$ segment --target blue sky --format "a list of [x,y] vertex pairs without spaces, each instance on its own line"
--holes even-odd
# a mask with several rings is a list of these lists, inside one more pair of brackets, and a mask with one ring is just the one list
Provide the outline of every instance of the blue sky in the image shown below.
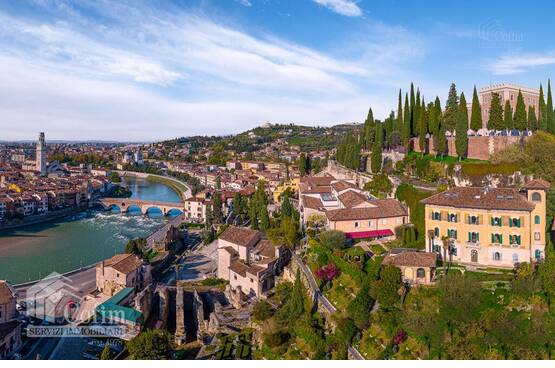
[[555,9],[551,2],[499,3],[481,1],[447,2],[344,0],[257,0],[105,1],[23,0],[0,1],[0,139],[30,139],[43,130],[50,139],[154,140],[186,135],[235,133],[254,127],[265,121],[319,125],[363,120],[370,105],[379,119],[395,107],[399,87],[405,91],[413,80],[429,102],[437,95],[444,101],[451,81],[469,96],[475,83],[478,87],[505,81],[535,88],[552,76],[555,65],[555,46],[551,35],[552,15]]

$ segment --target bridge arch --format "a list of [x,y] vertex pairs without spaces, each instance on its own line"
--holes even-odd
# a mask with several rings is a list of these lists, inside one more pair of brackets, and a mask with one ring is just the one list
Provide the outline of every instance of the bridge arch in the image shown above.
[[145,215],[156,217],[165,216],[163,209],[158,206],[153,205],[146,208],[144,212]]
[[126,207],[125,212],[127,212],[129,214],[142,214],[143,212],[142,207],[136,204],[130,204]]
[[166,213],[166,215],[171,217],[175,217],[184,213],[183,210],[176,208],[170,208]]
[[104,209],[113,213],[122,213],[122,211],[121,207],[116,204],[110,204],[108,205],[102,205],[102,206]]

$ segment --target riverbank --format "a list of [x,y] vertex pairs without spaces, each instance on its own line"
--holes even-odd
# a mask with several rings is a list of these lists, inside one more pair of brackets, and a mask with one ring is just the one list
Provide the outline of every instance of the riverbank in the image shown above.
[[87,205],[68,208],[56,211],[51,211],[44,215],[37,215],[29,216],[19,220],[11,220],[4,223],[0,223],[0,231],[4,230],[8,230],[20,228],[28,226],[46,223],[52,221],[58,220],[67,216],[74,215],[91,208]]
[[188,184],[180,180],[173,177],[159,175],[133,171],[126,171],[118,170],[117,173],[124,178],[129,177],[139,178],[149,180],[163,184],[169,187],[175,191],[180,197],[182,201],[184,201],[192,196],[192,191]]

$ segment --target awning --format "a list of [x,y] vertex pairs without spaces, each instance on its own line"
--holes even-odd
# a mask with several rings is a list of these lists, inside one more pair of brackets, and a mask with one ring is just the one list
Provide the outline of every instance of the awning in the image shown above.
[[372,238],[393,236],[395,234],[389,229],[384,229],[382,230],[363,231],[359,232],[346,232],[345,234],[347,238],[352,239]]

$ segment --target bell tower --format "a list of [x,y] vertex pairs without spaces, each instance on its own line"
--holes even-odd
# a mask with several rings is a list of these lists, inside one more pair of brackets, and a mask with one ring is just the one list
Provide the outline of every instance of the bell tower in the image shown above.
[[38,141],[36,147],[36,171],[39,171],[41,176],[47,175],[46,174],[46,164],[47,150],[45,142],[45,136],[44,132],[40,132]]

